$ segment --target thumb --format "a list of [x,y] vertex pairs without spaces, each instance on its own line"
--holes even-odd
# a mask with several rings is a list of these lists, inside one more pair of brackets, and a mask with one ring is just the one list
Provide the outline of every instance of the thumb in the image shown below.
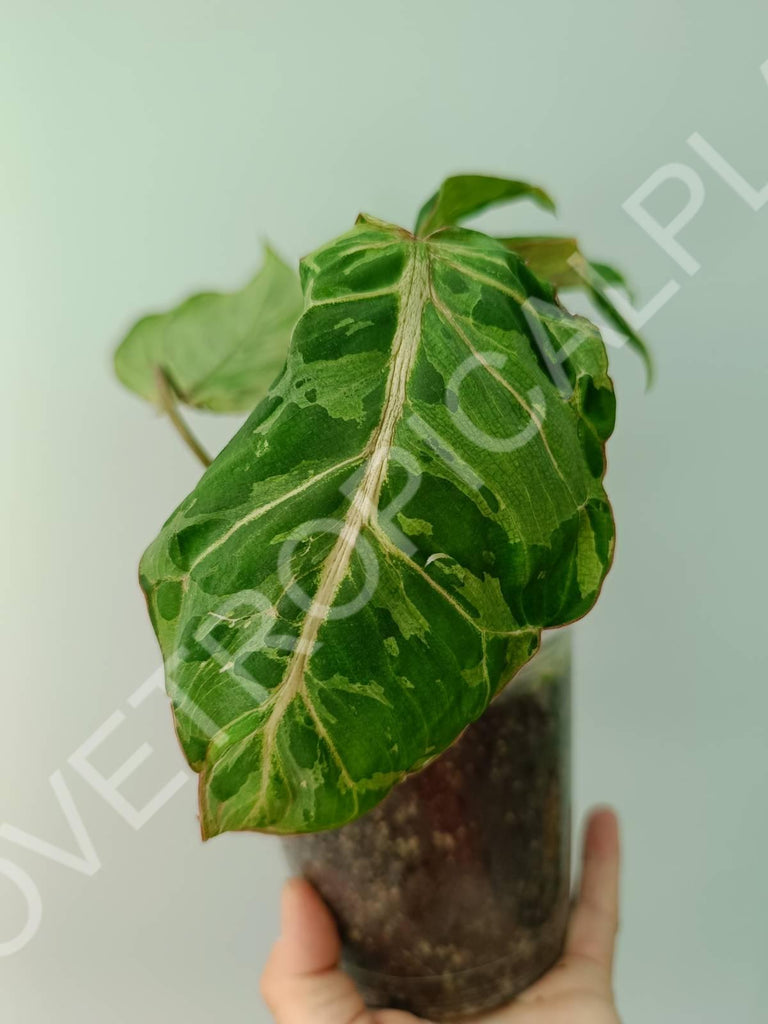
[[319,896],[307,881],[296,878],[289,881],[283,890],[281,936],[272,951],[261,979],[261,992],[278,1024],[373,1024],[375,1019],[367,1010],[352,980],[339,970],[340,943],[334,920]]

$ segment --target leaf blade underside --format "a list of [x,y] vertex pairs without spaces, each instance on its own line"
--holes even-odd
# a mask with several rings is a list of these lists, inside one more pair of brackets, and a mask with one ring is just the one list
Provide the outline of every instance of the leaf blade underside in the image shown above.
[[572,394],[564,398],[535,345],[523,304],[531,296],[552,304],[554,294],[495,240],[455,227],[425,241],[366,217],[352,231],[314,253],[301,265],[306,307],[293,334],[285,370],[262,403],[170,519],[141,562],[142,583],[162,648],[180,742],[199,776],[203,835],[243,829],[290,833],[337,827],[370,809],[402,778],[446,749],[535,651],[542,629],[577,619],[593,605],[613,555],[613,519],[603,487],[604,444],[613,427],[614,403],[604,347],[596,329],[579,318],[541,316],[540,326],[564,359]]

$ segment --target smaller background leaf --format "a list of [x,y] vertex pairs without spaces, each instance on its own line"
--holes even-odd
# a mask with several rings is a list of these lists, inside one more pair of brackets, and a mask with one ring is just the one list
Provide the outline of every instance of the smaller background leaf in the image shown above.
[[615,287],[620,288],[626,293],[629,298],[634,299],[634,293],[626,278],[623,273],[611,265],[600,262],[591,261],[590,266],[594,272],[602,278],[603,284]]
[[437,192],[427,200],[418,215],[415,230],[417,235],[424,236],[442,227],[458,224],[463,220],[490,207],[521,199],[530,199],[550,212],[555,212],[555,204],[551,197],[541,188],[521,181],[482,175],[459,175],[446,178]]
[[202,293],[191,297],[170,312],[148,316],[137,322],[119,346],[115,355],[115,368],[118,377],[128,388],[155,404],[162,404],[157,382],[157,368],[161,368],[173,386],[179,401],[193,407],[223,412],[250,411],[263,396],[283,365],[292,330],[304,306],[297,273],[283,262],[271,248],[265,246],[263,267],[243,289],[230,293]]
[[504,245],[522,258],[537,277],[548,282],[557,288],[582,287],[581,280],[569,261],[573,255],[579,252],[578,242],[575,238],[548,236],[529,236],[527,237],[507,237],[499,239]]

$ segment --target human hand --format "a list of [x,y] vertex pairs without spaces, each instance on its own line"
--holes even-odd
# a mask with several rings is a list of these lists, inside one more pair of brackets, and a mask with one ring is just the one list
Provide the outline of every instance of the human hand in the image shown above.
[[[612,975],[615,940],[618,927],[619,847],[618,823],[614,811],[603,809],[591,813],[586,829],[579,892],[570,920],[565,949],[561,961],[512,1003],[474,1020],[476,1024],[620,1024],[612,992]],[[341,945],[332,916],[313,888],[301,878],[288,881],[283,894],[282,935],[275,945],[262,976],[261,991],[278,1024],[420,1024],[420,1018],[398,1010],[367,1010],[352,980],[338,968]]]

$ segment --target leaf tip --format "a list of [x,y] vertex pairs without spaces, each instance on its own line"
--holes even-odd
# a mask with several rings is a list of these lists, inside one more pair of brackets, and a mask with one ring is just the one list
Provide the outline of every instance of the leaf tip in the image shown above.
[[647,351],[644,362],[646,372],[645,387],[646,394],[653,390],[656,380],[656,371],[655,364],[652,357]]
[[556,202],[549,193],[542,189],[539,189],[540,204],[546,209],[553,214],[557,214],[557,206]]

